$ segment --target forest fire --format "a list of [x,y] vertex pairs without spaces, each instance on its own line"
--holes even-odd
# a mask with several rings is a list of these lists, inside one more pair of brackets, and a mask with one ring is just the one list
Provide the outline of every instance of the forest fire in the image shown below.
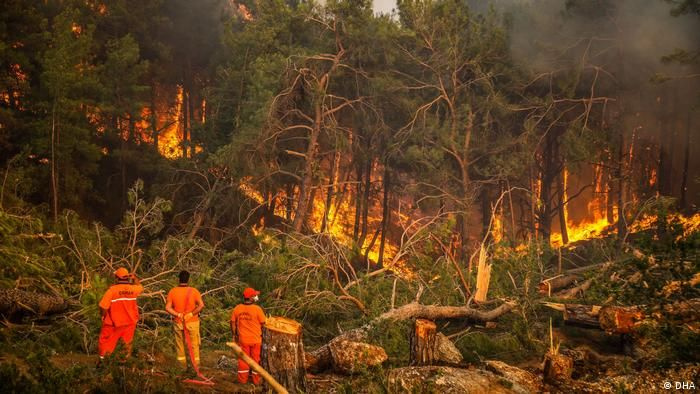
[[[353,219],[355,215],[355,208],[350,202],[348,197],[339,202],[337,201],[329,207],[324,229],[324,215],[326,215],[326,200],[318,193],[314,198],[308,221],[309,229],[316,233],[324,233],[331,236],[342,245],[351,248],[356,244],[353,235]],[[368,231],[372,236],[366,238],[359,250],[366,255],[369,261],[376,263],[379,259],[380,244],[378,238],[381,226],[381,217],[373,216],[368,216]],[[250,184],[251,178],[247,177],[239,182],[239,189],[247,196],[261,205],[271,203],[263,195]],[[281,191],[270,197],[275,200],[275,215],[283,218],[287,215],[285,204],[287,197],[285,193]],[[386,240],[383,253],[384,261],[391,261],[398,251],[398,247],[388,240]],[[265,226],[264,217],[253,226],[253,233],[258,236]],[[406,218],[402,214],[400,217]]]
[[[605,235],[605,231],[610,227],[611,223],[605,218],[600,218],[590,222],[585,222],[578,224],[569,223],[567,228],[569,240],[570,243],[592,238],[599,238]],[[563,246],[562,234],[559,232],[553,232],[551,236],[550,243],[553,247],[558,247]]]

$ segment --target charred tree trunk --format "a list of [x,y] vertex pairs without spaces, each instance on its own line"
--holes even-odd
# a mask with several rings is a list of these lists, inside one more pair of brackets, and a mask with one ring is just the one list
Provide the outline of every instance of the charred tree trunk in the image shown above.
[[313,170],[316,163],[316,156],[318,140],[321,133],[322,121],[322,108],[320,102],[315,102],[314,107],[315,115],[314,120],[314,124],[312,128],[305,156],[305,161],[303,174],[300,186],[299,195],[294,220],[292,226],[295,231],[300,232],[305,224],[309,205],[310,205],[309,197],[313,184]]
[[357,243],[359,234],[361,214],[362,210],[362,198],[360,197],[362,194],[362,175],[363,173],[361,164],[357,162],[355,167],[356,173],[356,182],[355,205],[355,212],[353,232],[353,239],[357,245]]
[[54,223],[58,223],[59,196],[58,181],[57,147],[59,142],[59,133],[57,113],[57,99],[55,99],[52,107],[51,124],[51,183],[52,211]]
[[153,143],[155,151],[159,153],[159,135],[158,122],[156,108],[156,87],[154,82],[151,86],[150,102],[150,119],[152,134]]
[[554,168],[554,147],[556,143],[556,137],[552,131],[546,135],[544,149],[542,153],[542,158],[543,166],[541,170],[541,181],[539,198],[541,202],[541,207],[538,211],[539,230],[541,233],[545,242],[550,243],[551,234],[552,210],[552,184],[555,180],[559,170]]
[[269,317],[263,327],[263,345],[261,361],[261,365],[272,377],[289,391],[293,393],[306,391],[306,374],[304,352],[302,337],[302,326],[296,321],[280,317]]
[[187,158],[187,156],[189,133],[188,121],[189,117],[189,102],[188,98],[189,94],[189,84],[185,83],[183,87],[182,100],[182,152],[183,158]]
[[358,241],[358,245],[361,247],[364,245],[366,238],[368,230],[368,216],[370,203],[371,185],[371,178],[372,166],[373,162],[371,158],[367,161],[365,169],[364,188],[364,194],[362,198],[362,206],[361,229]]
[[435,352],[436,346],[436,334],[437,332],[435,323],[429,320],[421,319],[416,319],[410,337],[410,357],[409,361],[411,366],[433,365],[436,358]]
[[482,239],[491,239],[492,235],[490,231],[491,217],[496,214],[491,208],[491,200],[489,191],[489,187],[483,184],[481,194],[481,201],[482,223]]
[[390,177],[388,166],[388,163],[385,163],[384,179],[383,204],[383,210],[381,226],[381,235],[378,259],[377,263],[379,267],[383,267],[383,259],[385,250],[387,235],[388,224],[390,219],[389,194],[390,181],[389,177]]
[[335,187],[336,173],[338,170],[339,152],[335,151],[331,163],[330,175],[325,205],[324,209],[324,213],[321,225],[320,232],[325,233],[328,223],[330,211],[333,201],[333,197],[335,193]]
[[292,213],[294,209],[293,203],[294,197],[294,186],[291,182],[286,185],[286,219],[288,223],[291,222]]
[[692,112],[688,111],[686,126],[686,130],[684,152],[684,156],[683,169],[681,183],[679,205],[679,209],[683,212],[689,213],[689,208],[687,202],[687,185],[688,179],[689,161],[690,149],[691,137],[690,139],[691,131],[691,113]]
[[624,180],[625,176],[623,176],[624,156],[624,134],[621,129],[619,133],[618,150],[618,163],[616,167],[617,187],[617,195],[616,193],[617,201],[617,227],[618,239],[620,240],[619,247],[622,248],[622,240],[625,238],[627,229],[626,222],[624,215],[624,203],[623,199],[624,193]]
[[565,245],[569,243],[567,223],[566,210],[566,191],[567,183],[565,180],[564,169],[558,176],[558,212],[560,231],[562,239],[562,243]]

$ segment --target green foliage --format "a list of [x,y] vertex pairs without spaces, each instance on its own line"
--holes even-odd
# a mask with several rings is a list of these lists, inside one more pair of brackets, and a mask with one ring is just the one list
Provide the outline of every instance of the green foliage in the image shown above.
[[389,357],[388,362],[388,366],[402,366],[408,363],[410,350],[409,339],[409,334],[413,325],[412,321],[383,321],[379,323],[371,325],[368,334],[369,342],[383,347]]

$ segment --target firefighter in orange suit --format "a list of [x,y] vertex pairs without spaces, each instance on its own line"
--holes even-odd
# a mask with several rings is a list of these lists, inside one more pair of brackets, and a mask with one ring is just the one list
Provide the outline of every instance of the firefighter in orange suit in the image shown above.
[[98,343],[98,352],[101,359],[113,352],[120,339],[124,342],[128,356],[131,354],[131,346],[139,316],[137,298],[143,291],[140,281],[134,274],[130,274],[127,269],[122,267],[115,271],[116,283],[107,290],[99,303],[102,319],[102,326]]
[[[259,292],[251,288],[246,288],[243,293],[244,302],[236,306],[233,310],[230,323],[234,341],[238,343],[244,352],[259,364],[262,341],[262,326],[265,322],[265,316],[262,308],[254,303],[258,301]],[[252,368],[239,357],[237,376],[239,382],[244,384],[248,382],[249,372],[252,376],[252,380],[255,385],[260,385],[260,377]]]
[[177,359],[184,368],[187,365],[186,360],[185,344],[188,342],[184,335],[189,335],[189,343],[192,347],[191,362],[198,367],[200,360],[200,329],[199,314],[205,306],[199,291],[193,287],[188,286],[190,276],[190,272],[182,270],[179,274],[179,286],[171,289],[167,297],[166,306],[166,311],[174,317],[174,329]]

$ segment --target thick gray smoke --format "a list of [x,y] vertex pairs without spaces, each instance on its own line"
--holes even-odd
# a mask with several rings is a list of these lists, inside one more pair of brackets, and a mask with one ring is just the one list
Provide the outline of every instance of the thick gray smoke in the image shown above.
[[[660,166],[659,182],[665,182],[665,193],[680,198],[683,174],[687,166],[687,208],[696,209],[700,199],[700,73],[700,62],[682,65],[677,62],[663,62],[662,58],[678,50],[698,51],[700,47],[700,15],[671,16],[671,4],[661,0],[500,0],[491,2],[470,1],[473,11],[480,13],[488,12],[491,7],[509,22],[512,53],[515,62],[530,70],[533,75],[567,69],[577,66],[584,69],[581,86],[591,83],[590,76],[596,66],[603,70],[596,95],[613,95],[627,149],[637,150],[636,160],[646,160],[651,167],[656,165],[655,161],[664,161]],[[689,164],[685,165],[686,145],[690,145]],[[634,137],[635,147],[629,147]]]

